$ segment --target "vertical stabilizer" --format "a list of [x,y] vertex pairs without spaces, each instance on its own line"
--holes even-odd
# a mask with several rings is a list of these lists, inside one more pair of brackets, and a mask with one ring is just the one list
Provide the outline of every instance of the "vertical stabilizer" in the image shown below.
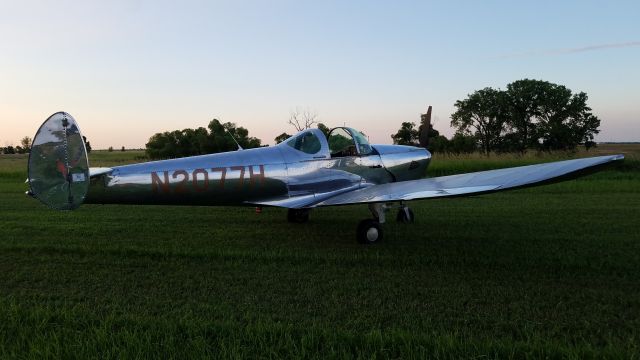
[[74,118],[66,112],[57,112],[49,117],[41,126],[34,137],[28,163],[28,178],[30,189],[29,194],[36,198],[49,207],[60,210],[74,210],[83,203],[89,187],[89,170],[87,154],[83,138],[79,128]]

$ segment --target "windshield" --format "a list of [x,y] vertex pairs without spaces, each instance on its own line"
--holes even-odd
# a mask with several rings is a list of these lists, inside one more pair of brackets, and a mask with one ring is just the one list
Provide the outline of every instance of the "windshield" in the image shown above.
[[351,129],[356,141],[358,145],[358,148],[360,155],[367,155],[371,154],[373,150],[365,136],[360,132],[356,130],[352,129]]
[[330,152],[333,157],[340,156],[356,156],[356,151],[353,138],[344,128],[334,128],[330,133],[328,137],[328,141]]
[[365,136],[353,128],[340,127],[331,130],[328,137],[328,142],[330,151],[332,157],[345,156],[369,155],[374,152]]

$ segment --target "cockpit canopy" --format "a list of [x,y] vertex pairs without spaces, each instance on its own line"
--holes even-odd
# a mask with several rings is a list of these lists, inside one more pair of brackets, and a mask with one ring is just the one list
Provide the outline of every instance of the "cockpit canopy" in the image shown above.
[[331,130],[327,136],[330,152],[332,157],[343,156],[362,156],[369,155],[373,152],[373,148],[372,148],[364,135],[358,131],[354,129],[346,127],[338,127]]
[[299,151],[312,155],[318,153],[322,148],[320,140],[314,131],[305,131],[287,140],[286,139],[286,144]]
[[298,134],[285,141],[287,145],[297,150],[310,155],[318,154],[324,148],[323,143],[328,145],[328,151],[331,157],[356,156],[365,156],[374,153],[374,150],[369,143],[364,135],[355,129],[347,127],[338,127],[331,130],[326,138],[320,130],[316,129],[309,129]]

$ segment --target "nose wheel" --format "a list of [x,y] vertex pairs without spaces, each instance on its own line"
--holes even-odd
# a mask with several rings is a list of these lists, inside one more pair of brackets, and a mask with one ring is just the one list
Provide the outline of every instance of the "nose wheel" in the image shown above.
[[[389,210],[391,206],[380,203],[369,204],[369,209],[373,215],[373,219],[366,219],[361,221],[358,225],[356,234],[358,242],[362,244],[373,244],[382,240],[383,236],[383,232],[382,225],[385,221],[385,211]],[[414,223],[414,213],[410,208],[402,203],[400,203],[400,207],[397,214],[396,220],[400,223]]]
[[373,244],[382,240],[383,236],[383,230],[381,224],[385,223],[385,215],[386,205],[378,203],[369,204],[369,209],[374,219],[366,219],[359,222],[357,229],[356,235],[358,243],[365,244]]

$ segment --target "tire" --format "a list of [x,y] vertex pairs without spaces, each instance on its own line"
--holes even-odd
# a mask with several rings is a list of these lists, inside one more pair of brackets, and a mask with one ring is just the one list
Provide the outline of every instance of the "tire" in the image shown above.
[[305,223],[309,220],[309,216],[310,210],[308,209],[289,209],[288,212],[287,216],[287,220],[292,223]]
[[371,219],[365,219],[360,222],[357,229],[357,239],[359,243],[364,244],[373,244],[377,243],[381,241],[383,237],[383,233],[381,225],[375,220]]
[[413,211],[409,208],[406,208],[406,212],[402,207],[398,212],[397,217],[396,219],[398,223],[413,223],[414,221],[414,215]]

